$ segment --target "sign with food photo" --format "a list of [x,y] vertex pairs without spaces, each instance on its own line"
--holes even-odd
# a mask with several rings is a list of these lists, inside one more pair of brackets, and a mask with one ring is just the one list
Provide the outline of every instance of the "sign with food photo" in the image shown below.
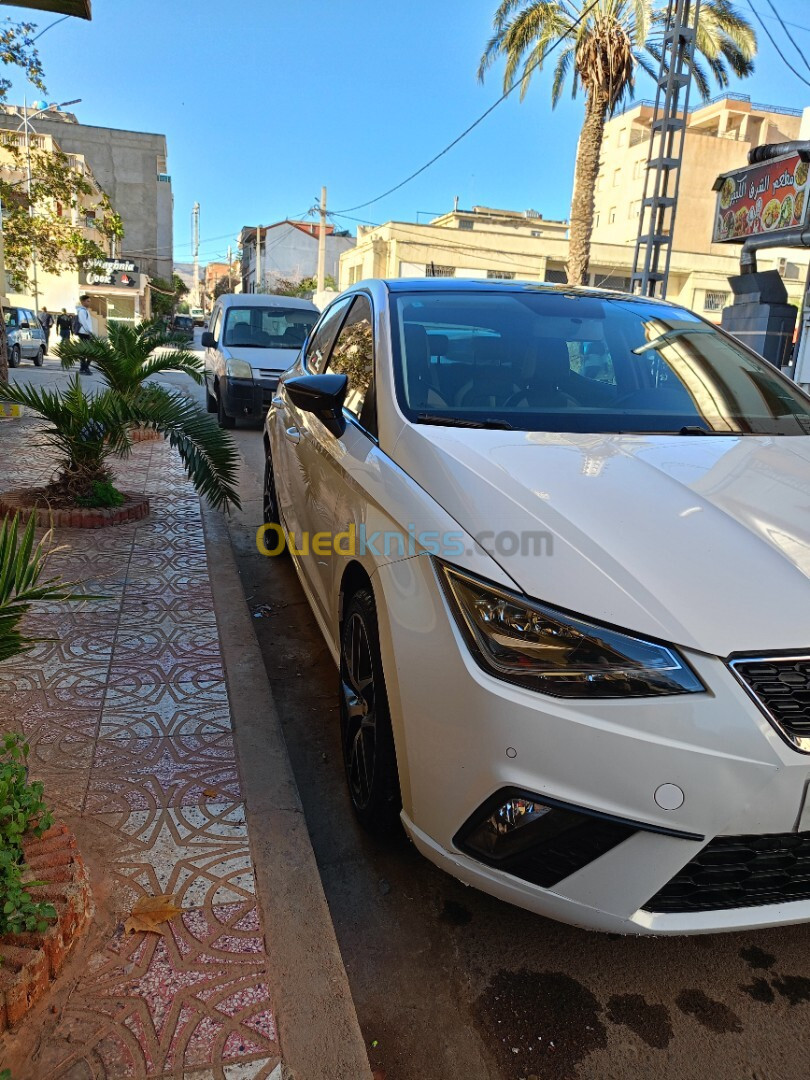
[[715,186],[718,194],[712,242],[742,242],[751,236],[805,226],[807,220],[808,200],[808,163],[801,160],[799,154],[794,153],[760,164],[747,167],[719,177]]

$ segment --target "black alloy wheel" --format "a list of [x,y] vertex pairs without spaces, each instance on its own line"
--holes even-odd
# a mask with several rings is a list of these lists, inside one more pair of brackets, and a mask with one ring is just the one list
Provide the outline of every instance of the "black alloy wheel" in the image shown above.
[[38,367],[42,367],[44,362],[45,354],[45,350],[41,347],[38,352],[34,360],[34,365]]
[[9,352],[8,357],[9,368],[15,368],[19,366],[21,353],[19,345],[14,344]]
[[398,819],[401,803],[393,735],[382,667],[374,597],[368,589],[361,589],[349,600],[342,628],[340,662],[340,691],[341,733],[345,772],[354,812],[362,825],[372,831],[389,830]]

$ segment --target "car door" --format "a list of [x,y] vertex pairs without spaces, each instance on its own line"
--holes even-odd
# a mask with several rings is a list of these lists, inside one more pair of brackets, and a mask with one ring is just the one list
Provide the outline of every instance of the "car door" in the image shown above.
[[[301,529],[306,536],[300,562],[306,567],[313,595],[327,625],[334,625],[334,602],[342,560],[333,553],[334,537],[346,533],[349,525],[366,519],[362,493],[350,475],[362,472],[376,445],[376,412],[373,405],[374,348],[373,319],[370,298],[365,294],[358,294],[354,299],[331,348],[324,371],[348,376],[348,388],[344,404],[347,426],[343,435],[336,439],[311,412],[303,418],[298,454],[304,491],[299,510]],[[318,533],[327,535],[317,540]]]
[[19,340],[21,353],[24,357],[31,358],[38,347],[38,343],[35,341],[33,333],[34,315],[29,309],[20,309],[19,313],[21,322],[21,327]]
[[[204,365],[206,385],[209,392],[214,396],[215,368],[217,352],[216,348],[206,347],[204,355]],[[217,346],[219,343],[222,324],[223,311],[221,306],[217,306],[214,311],[210,325],[210,330]]]

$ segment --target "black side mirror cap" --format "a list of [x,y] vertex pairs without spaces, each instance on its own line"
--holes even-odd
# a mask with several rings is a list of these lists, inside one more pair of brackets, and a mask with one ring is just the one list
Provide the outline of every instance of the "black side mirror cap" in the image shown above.
[[201,338],[201,344],[203,348],[216,348],[217,344],[213,334],[209,331],[203,331]]
[[28,321],[23,321],[19,323],[19,328],[23,329],[27,329],[31,327]]
[[343,405],[348,387],[348,377],[344,374],[327,374],[298,376],[284,381],[283,386],[293,404],[297,407],[316,416],[335,437],[341,437],[346,430],[346,423],[343,413]]

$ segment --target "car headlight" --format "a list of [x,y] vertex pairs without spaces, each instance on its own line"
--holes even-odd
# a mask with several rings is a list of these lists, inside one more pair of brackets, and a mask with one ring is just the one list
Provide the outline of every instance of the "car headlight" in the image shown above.
[[252,379],[253,375],[252,369],[249,363],[243,360],[233,358],[226,361],[226,372],[228,376],[235,378],[241,378]]
[[485,670],[499,678],[545,694],[568,698],[614,698],[656,696],[706,691],[704,686],[673,648],[651,642],[571,616],[484,581],[437,561],[439,576],[457,622],[477,662]]

